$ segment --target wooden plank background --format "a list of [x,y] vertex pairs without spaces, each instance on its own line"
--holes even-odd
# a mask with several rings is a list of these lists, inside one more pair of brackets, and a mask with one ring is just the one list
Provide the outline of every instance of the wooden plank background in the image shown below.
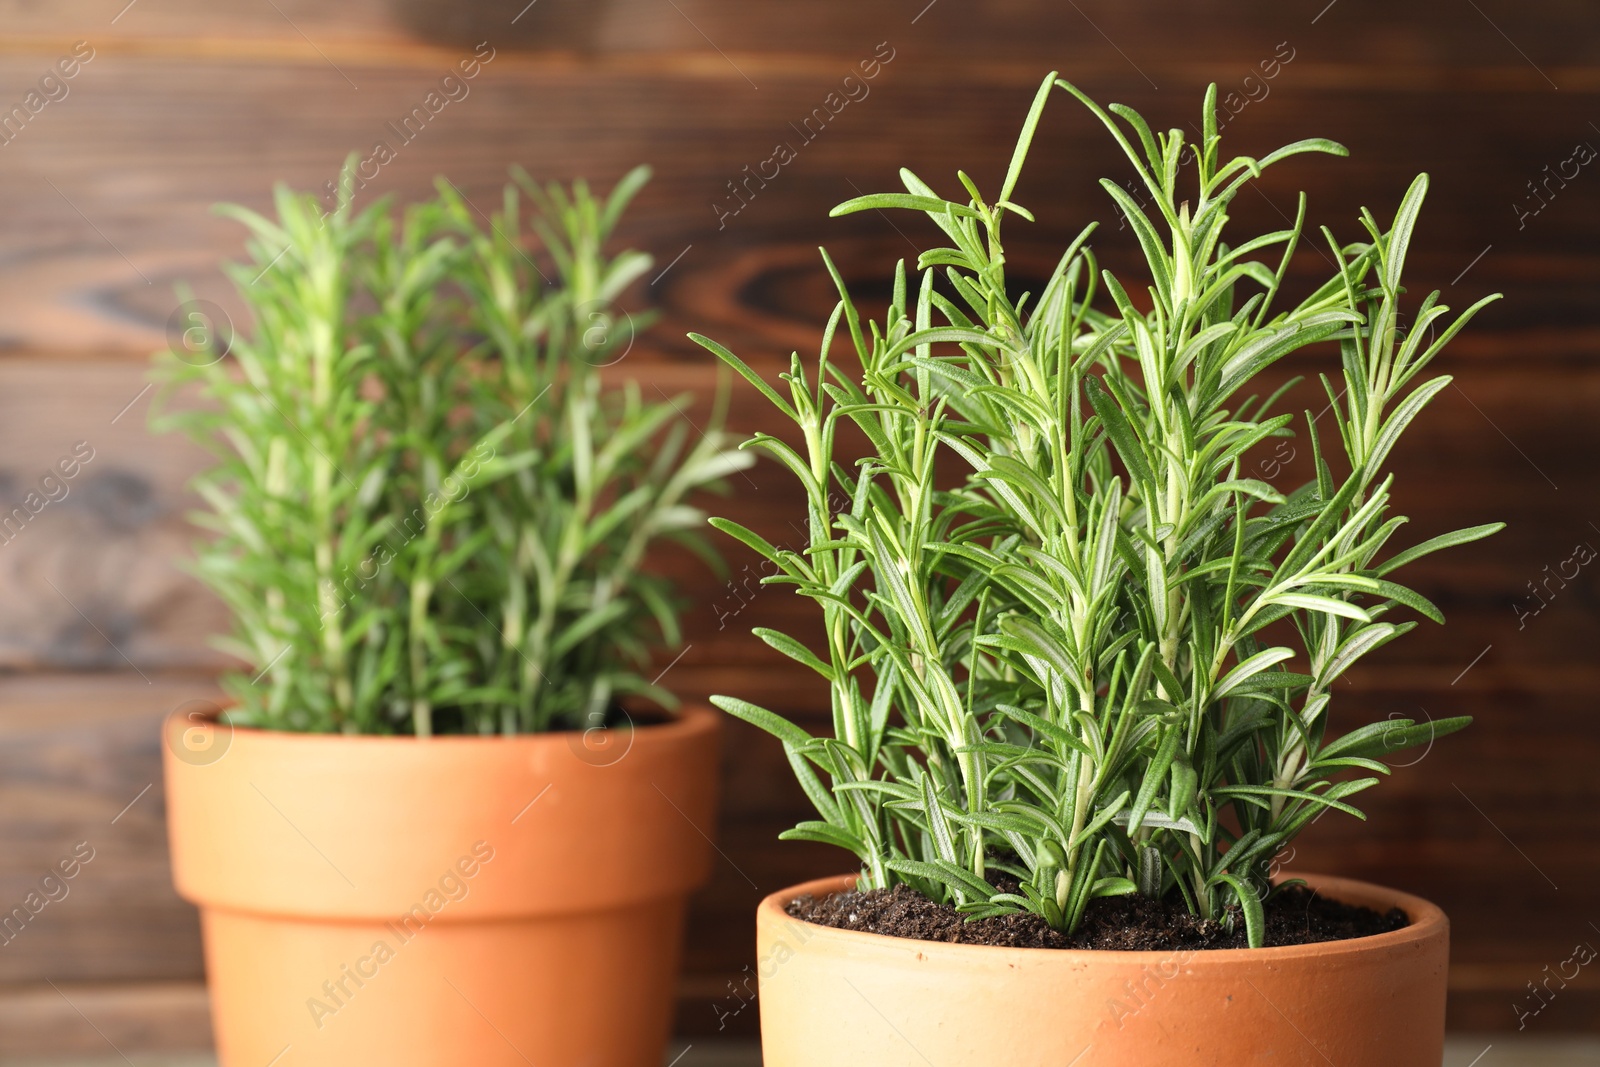
[[[94,52],[51,101],[0,152],[0,500],[7,510],[81,441],[94,452],[67,494],[0,547],[0,907],[18,902],[79,841],[96,852],[69,892],[0,949],[0,1052],[105,1050],[95,1026],[124,1048],[203,1044],[203,976],[194,914],[172,894],[166,871],[155,723],[171,707],[209,694],[220,661],[204,642],[226,622],[175,562],[191,539],[184,483],[201,458],[181,442],[149,434],[146,354],[163,343],[177,284],[239,313],[216,264],[239,254],[242,233],[208,208],[220,199],[265,209],[273,181],[320,188],[350,151],[368,153],[448,69],[486,40],[495,58],[361,193],[419,197],[441,173],[485,204],[512,163],[541,176],[608,182],[650,161],[657,170],[623,236],[658,257],[646,299],[665,317],[617,369],[667,393],[714,388],[708,362],[681,337],[691,328],[716,336],[775,375],[791,350],[813,351],[832,296],[814,247],[824,242],[869,305],[895,261],[931,243],[915,217],[826,219],[831,206],[910,167],[941,189],[954,190],[957,167],[992,189],[1038,78],[1058,68],[1101,99],[1133,104],[1162,127],[1196,123],[1206,82],[1261,95],[1244,81],[1277,58],[1267,94],[1243,107],[1225,131],[1246,152],[1317,134],[1345,142],[1351,159],[1288,162],[1238,200],[1235,227],[1276,227],[1305,187],[1314,219],[1353,239],[1362,204],[1387,218],[1411,177],[1431,171],[1433,189],[1413,253],[1414,290],[1442,289],[1455,307],[1495,290],[1506,294],[1454,348],[1446,368],[1457,377],[1396,456],[1399,501],[1417,536],[1502,518],[1510,529],[1495,539],[1418,567],[1417,581],[1451,622],[1426,628],[1377,657],[1350,679],[1342,704],[1348,722],[1390,714],[1479,717],[1473,729],[1398,771],[1367,803],[1369,824],[1331,818],[1304,835],[1296,861],[1308,867],[1381,880],[1434,898],[1452,914],[1452,1026],[1515,1030],[1526,988],[1599,933],[1600,596],[1592,569],[1550,581],[1581,543],[1600,545],[1600,176],[1551,177],[1580,144],[1600,146],[1600,24],[1584,0],[0,0],[0,109],[9,109],[81,40]],[[805,808],[774,743],[737,723],[729,726],[724,816],[716,830],[727,861],[695,905],[678,1027],[683,1033],[753,1032],[742,989],[759,895],[847,862],[825,849],[775,842]],[[746,634],[750,625],[806,626],[805,612],[785,591],[752,591],[750,559],[730,550],[735,580],[725,585],[690,574],[689,650],[668,678],[688,698],[733,691],[802,717],[817,718],[820,690]],[[1040,221],[1011,224],[1018,277],[1042,272],[1087,220],[1102,219],[1096,250],[1113,269],[1138,270],[1096,178],[1129,176],[1105,133],[1063,95],[1052,101],[1018,196]],[[752,470],[722,508],[781,541],[797,515],[795,495],[778,471]],[[1596,980],[1586,973],[1527,1024],[1546,1033],[1600,1026]],[[795,128],[864,60],[893,56],[812,141]],[[787,142],[797,155],[734,215],[728,187]],[[751,392],[736,397],[738,429],[768,425]],[[1518,619],[1532,584],[1548,583],[1539,615]],[[1328,268],[1308,251],[1297,278]]]

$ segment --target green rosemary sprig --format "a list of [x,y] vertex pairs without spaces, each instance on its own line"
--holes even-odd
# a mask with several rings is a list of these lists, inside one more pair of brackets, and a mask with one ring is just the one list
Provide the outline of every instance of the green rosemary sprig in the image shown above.
[[[830,263],[841,297],[812,366],[794,356],[782,395],[716,342],[696,338],[751,381],[802,432],[802,451],[764,433],[750,442],[788,466],[807,492],[810,542],[804,553],[776,548],[734,522],[712,521],[776,564],[774,577],[820,605],[827,642],[819,655],[790,636],[758,629],[764,641],[818,672],[831,685],[834,732],[820,738],[749,702],[718,697],[719,705],[779,736],[819,815],[784,835],[835,844],[857,854],[867,888],[903,882],[976,916],[1027,909],[1070,931],[1092,898],[1110,894],[1176,895],[1205,918],[1237,907],[1258,946],[1271,857],[1313,819],[1376,783],[1385,754],[1464,727],[1469,720],[1387,720],[1328,738],[1332,683],[1363,656],[1414,627],[1405,610],[1442,622],[1434,605],[1388,576],[1427,552],[1493,534],[1498,524],[1450,533],[1394,555],[1385,549],[1404,519],[1390,515],[1390,449],[1448,377],[1415,380],[1491,296],[1451,320],[1436,293],[1422,302],[1410,331],[1400,330],[1401,274],[1428,180],[1419,176],[1388,228],[1364,212],[1368,241],[1343,245],[1323,231],[1338,270],[1298,304],[1284,305],[1280,287],[1305,225],[1304,195],[1293,226],[1230,245],[1221,239],[1231,198],[1266,168],[1296,153],[1346,154],[1326,139],[1298,141],[1260,159],[1219,156],[1214,86],[1206,95],[1201,142],[1190,146],[1180,129],[1157,135],[1133,109],[1101,107],[1053,74],[1040,86],[998,197],[988,202],[964,173],[965,201],[947,200],[907,170],[904,192],[857,197],[833,213],[899,208],[923,211],[949,243],[921,255],[915,280],[900,265],[885,321],[864,323]],[[1011,198],[1046,100],[1057,86],[1080,100],[1120,144],[1148,193],[1146,210],[1116,182],[1101,183],[1132,224],[1149,269],[1147,300],[1097,265],[1083,230],[1038,293],[1017,295],[1007,283],[1002,222],[1033,217]],[[1315,480],[1287,493],[1248,475],[1248,456],[1263,441],[1296,433],[1295,419],[1249,389],[1268,368],[1321,341],[1340,346],[1343,381],[1323,380],[1343,457],[1324,452],[1310,411],[1299,428],[1313,448]],[[871,443],[864,458],[837,453],[837,430],[848,422]],[[833,360],[833,340],[842,323],[860,370]],[[941,478],[949,456],[965,474]]]
[[640,167],[602,199],[585,186],[538,185],[519,171],[487,227],[452,185],[440,179],[437,198],[395,214],[387,200],[355,212],[347,197],[329,214],[311,196],[278,189],[275,220],[234,206],[222,209],[251,230],[251,260],[229,270],[255,321],[225,359],[161,358],[158,373],[170,390],[196,385],[208,403],[166,417],[216,454],[218,463],[194,482],[207,507],[194,520],[214,535],[198,547],[194,570],[233,610],[235,632],[218,644],[253,667],[225,678],[236,722],[277,729],[356,733],[519,733],[600,724],[623,695],[671,699],[639,674],[654,647],[680,643],[673,588],[644,565],[648,547],[672,539],[704,554],[703,517],[690,498],[748,463],[717,428],[693,437],[671,402],[647,402],[636,383],[607,388],[599,369],[624,355],[643,317],[629,317],[616,302],[651,263],[642,252],[607,256],[602,247],[649,171]]

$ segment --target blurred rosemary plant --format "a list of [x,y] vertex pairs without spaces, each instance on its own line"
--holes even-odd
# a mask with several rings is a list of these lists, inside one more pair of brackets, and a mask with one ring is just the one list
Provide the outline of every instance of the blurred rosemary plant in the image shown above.
[[[1297,304],[1280,308],[1280,287],[1305,225],[1305,197],[1292,227],[1228,245],[1221,238],[1231,198],[1268,166],[1298,153],[1346,154],[1329,140],[1301,140],[1261,158],[1220,158],[1214,85],[1205,98],[1201,143],[1187,146],[1181,129],[1157,136],[1134,110],[1114,105],[1108,113],[1053,73],[1039,89],[998,196],[988,202],[964,173],[965,201],[946,200],[907,170],[904,192],[858,197],[833,213],[903,208],[924,211],[950,244],[921,255],[916,285],[899,265],[886,320],[864,324],[830,261],[841,296],[812,367],[793,357],[784,395],[711,339],[695,338],[740,372],[799,430],[800,451],[765,433],[749,442],[789,467],[809,501],[809,547],[790,552],[725,519],[712,522],[777,565],[772,577],[821,605],[825,646],[818,654],[791,635],[758,629],[764,641],[819,673],[832,687],[833,736],[816,737],[769,711],[730,697],[717,704],[778,736],[819,815],[784,835],[838,845],[860,857],[864,889],[902,882],[977,917],[1024,909],[1070,931],[1092,898],[1113,894],[1177,895],[1200,917],[1243,916],[1251,944],[1261,944],[1268,864],[1285,843],[1328,808],[1360,815],[1348,801],[1388,771],[1380,756],[1462,728],[1469,720],[1386,720],[1327,737],[1333,684],[1358,660],[1416,625],[1396,618],[1399,608],[1442,622],[1433,604],[1387,576],[1428,552],[1490,535],[1499,524],[1445,534],[1394,554],[1384,550],[1404,519],[1388,515],[1391,483],[1384,466],[1398,438],[1449,377],[1413,382],[1488,298],[1451,320],[1436,293],[1422,301],[1409,330],[1400,329],[1401,273],[1428,180],[1417,178],[1387,229],[1364,211],[1365,242],[1343,245],[1323,230],[1334,275]],[[1115,181],[1101,183],[1136,231],[1152,283],[1142,301],[1096,264],[1083,230],[1034,297],[1008,288],[1000,225],[1007,214],[1033,217],[1010,199],[1046,100],[1056,85],[1080,100],[1113,134],[1148,192],[1149,213]],[[1317,441],[1317,415],[1304,413],[1315,479],[1287,493],[1246,474],[1252,447],[1295,432],[1291,415],[1273,413],[1288,385],[1264,397],[1243,393],[1286,356],[1327,340],[1340,348],[1343,378],[1322,380],[1344,455],[1336,459]],[[865,459],[836,455],[837,433],[849,422],[871,443]],[[829,356],[841,323],[859,362],[859,375]]]
[[[601,724],[623,695],[670,699],[640,674],[654,645],[680,642],[670,583],[643,568],[646,549],[659,539],[678,541],[715,564],[690,495],[748,463],[716,427],[697,436],[672,401],[646,402],[635,382],[614,390],[602,385],[599,368],[625,355],[636,324],[615,302],[651,263],[637,250],[608,257],[602,247],[649,171],[640,167],[602,199],[585,186],[538,185],[519,170],[486,230],[454,186],[440,179],[437,198],[395,214],[386,200],[354,212],[348,197],[326,214],[314,196],[277,189],[275,220],[232,205],[221,210],[249,227],[251,261],[228,268],[254,319],[254,335],[235,337],[229,357],[166,353],[157,366],[168,392],[197,384],[207,403],[164,416],[219,457],[193,484],[208,506],[195,520],[215,535],[199,546],[194,570],[232,609],[236,630],[218,645],[254,667],[225,678],[234,723],[304,732],[512,734]],[[548,282],[531,256],[542,255],[556,276]]]

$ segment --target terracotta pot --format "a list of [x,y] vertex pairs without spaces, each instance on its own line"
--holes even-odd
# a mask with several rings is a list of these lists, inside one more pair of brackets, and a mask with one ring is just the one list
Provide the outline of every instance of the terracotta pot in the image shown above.
[[630,730],[514,737],[374,738],[231,730],[210,718],[175,715],[166,723],[165,776],[174,878],[180,894],[201,908],[213,1018],[222,1067],[439,1067],[442,1063],[492,1067],[659,1067],[671,1022],[685,898],[710,872],[720,719],[708,709],[692,707],[674,721]]
[[1439,908],[1419,898],[1347,879],[1300,875],[1326,896],[1384,911],[1398,905],[1412,920],[1403,930],[1363,938],[1304,946],[1172,952],[1121,952],[1000,948],[918,941],[823,927],[789,918],[784,906],[800,894],[823,895],[850,887],[853,876],[814,881],[767,897],[757,912],[759,995],[765,1067],[865,1064],[883,1067],[1237,1067],[1334,1064],[1338,1067],[1438,1067],[1442,1060],[1449,922]]

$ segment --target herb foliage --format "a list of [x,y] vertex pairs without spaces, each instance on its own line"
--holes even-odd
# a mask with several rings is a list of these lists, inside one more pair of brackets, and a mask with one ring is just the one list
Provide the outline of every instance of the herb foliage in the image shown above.
[[[1333,685],[1358,660],[1440,612],[1392,573],[1428,553],[1495,533],[1500,523],[1449,533],[1394,553],[1388,460],[1399,437],[1450,377],[1419,377],[1491,296],[1453,317],[1432,293],[1401,329],[1402,272],[1428,182],[1419,175],[1389,226],[1363,211],[1367,240],[1347,244],[1320,233],[1338,269],[1306,298],[1285,306],[1281,288],[1306,226],[1303,194],[1293,226],[1228,245],[1222,238],[1231,199],[1270,165],[1301,153],[1347,154],[1331,140],[1302,140],[1259,158],[1221,156],[1214,85],[1205,97],[1201,143],[1189,146],[1181,129],[1157,135],[1132,108],[1102,108],[1053,73],[1040,87],[997,197],[990,201],[961,173],[967,200],[950,200],[904,169],[905,192],[857,197],[833,212],[906,209],[924,212],[949,243],[921,255],[916,276],[899,266],[886,319],[864,323],[830,260],[840,298],[812,365],[795,356],[780,392],[714,340],[695,338],[742,374],[800,431],[799,450],[766,433],[747,442],[787,466],[807,494],[809,546],[791,552],[726,519],[712,522],[775,564],[773,577],[821,607],[824,640],[819,653],[789,634],[757,629],[763,641],[822,675],[831,688],[833,733],[816,737],[775,713],[727,696],[718,705],[778,736],[819,815],[783,835],[837,845],[859,856],[864,889],[902,882],[977,917],[1026,909],[1069,931],[1097,895],[1177,895],[1200,916],[1241,915],[1258,946],[1271,857],[1326,810],[1361,815],[1350,801],[1388,771],[1381,757],[1461,728],[1470,720],[1386,720],[1329,736]],[[1148,210],[1113,180],[1101,184],[1134,227],[1149,273],[1147,295],[1098,268],[1084,228],[1037,294],[1013,293],[1000,229],[1007,216],[1033,217],[1011,198],[1047,99],[1058,87],[1078,99],[1118,141],[1148,194]],[[1322,378],[1339,451],[1319,440],[1319,415],[1276,412],[1288,385],[1262,397],[1250,388],[1285,358],[1323,342],[1339,347],[1342,375]],[[1253,448],[1299,430],[1311,446],[1315,479],[1286,493],[1248,474]],[[840,454],[839,430],[849,424],[867,438],[865,457]],[[833,359],[836,334],[853,352],[860,369]],[[954,456],[961,476],[940,477]]]
[[236,629],[218,644],[253,667],[225,678],[233,722],[274,729],[355,733],[519,733],[599,725],[622,695],[671,700],[640,674],[655,646],[679,644],[678,608],[669,581],[645,568],[645,551],[661,540],[677,541],[714,563],[692,495],[751,462],[716,427],[701,435],[680,414],[680,398],[647,399],[636,382],[607,386],[600,369],[624,356],[639,322],[616,303],[652,260],[637,250],[609,256],[603,249],[625,207],[650,174],[639,167],[602,198],[580,180],[570,187],[536,183],[519,170],[490,220],[442,178],[435,198],[396,213],[387,199],[356,212],[347,194],[330,214],[310,195],[277,189],[275,220],[236,206],[221,210],[249,227],[251,259],[228,269],[255,322],[225,353],[165,354],[157,372],[171,390],[197,386],[206,404],[173,411],[162,422],[184,429],[219,460],[193,484],[207,506],[194,520],[214,535],[198,547],[194,570],[231,608]]

